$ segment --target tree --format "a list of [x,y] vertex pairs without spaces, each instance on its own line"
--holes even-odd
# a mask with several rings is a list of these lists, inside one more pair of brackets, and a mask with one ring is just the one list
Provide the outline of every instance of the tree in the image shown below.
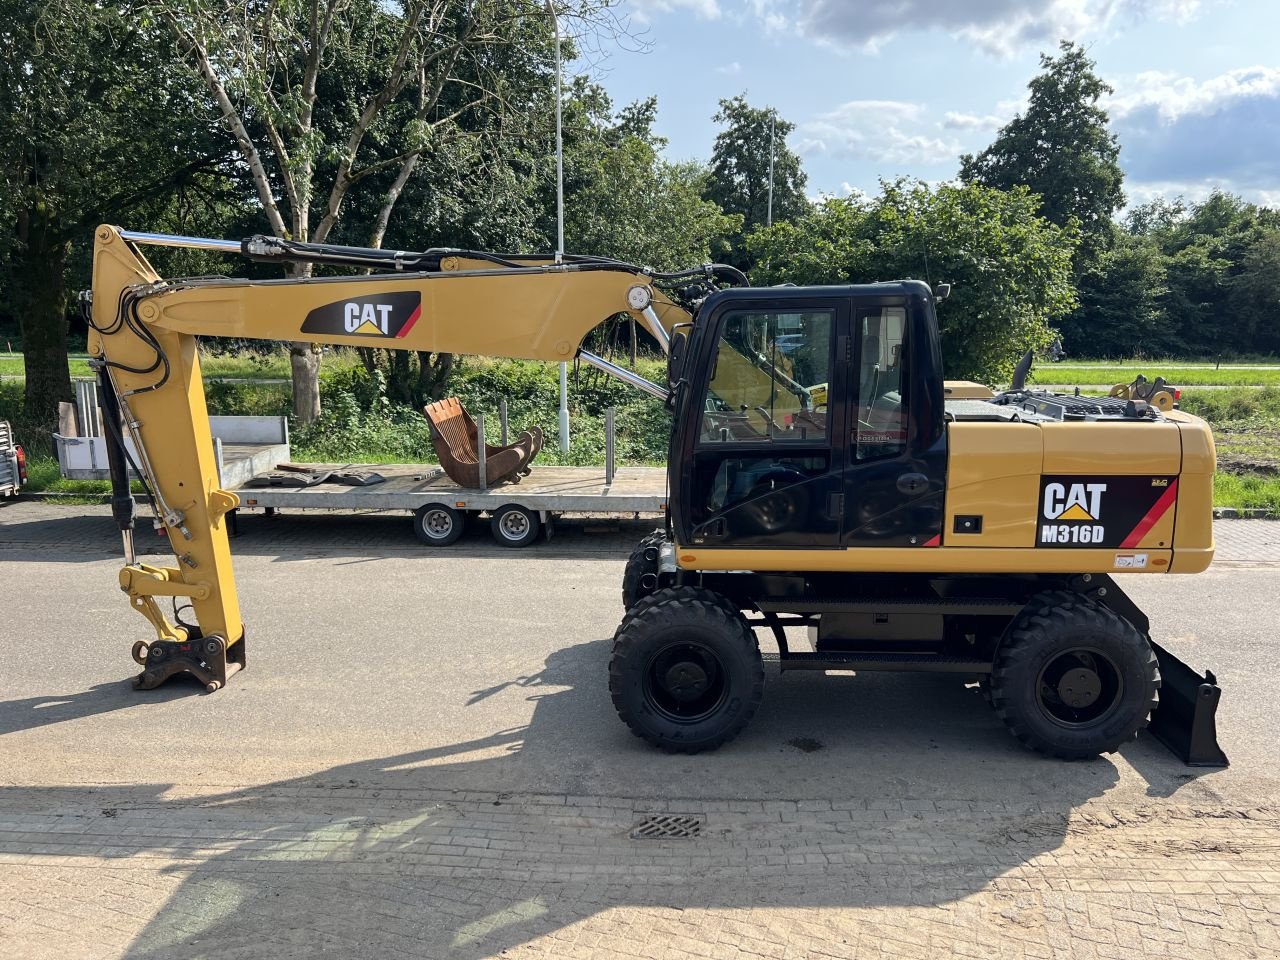
[[67,363],[69,276],[92,241],[92,229],[102,222],[123,219],[143,204],[154,204],[180,189],[203,183],[211,189],[228,178],[226,149],[195,101],[184,73],[173,68],[174,54],[166,35],[127,15],[118,5],[55,0],[35,5],[25,0],[0,0],[0,45],[10,52],[0,59],[0,155],[3,159],[0,213],[9,229],[0,233],[0,272],[23,338],[26,413],[35,424],[55,423],[58,401],[72,399]]
[[1242,256],[1239,272],[1228,281],[1228,303],[1234,316],[1248,339],[1248,351],[1272,353],[1280,351],[1280,230],[1273,227],[1261,234]]
[[1150,238],[1120,232],[1111,248],[1101,252],[1095,260],[1085,266],[1078,280],[1078,290],[1081,306],[1059,324],[1067,353],[1076,356],[1120,358],[1179,353],[1178,333],[1169,322],[1166,307],[1168,292],[1168,261],[1157,243]]
[[1132,234],[1161,251],[1167,277],[1167,290],[1160,304],[1163,328],[1168,332],[1169,352],[1205,356],[1272,352],[1280,348],[1280,314],[1275,284],[1280,278],[1280,216],[1274,211],[1257,207],[1234,195],[1216,192],[1198,204],[1156,201],[1131,210],[1125,225]]
[[1086,262],[1109,244],[1113,230],[1112,215],[1124,205],[1123,174],[1118,162],[1120,145],[1108,127],[1109,117],[1098,102],[1113,89],[1094,73],[1094,63],[1080,46],[1064,40],[1060,45],[1058,57],[1040,55],[1041,73],[1030,81],[1028,109],[1003,126],[992,144],[976,156],[966,155],[961,158],[960,179],[1002,189],[1023,185],[1041,197],[1043,217],[1063,228],[1074,218],[1080,224],[1080,254]]
[[[615,115],[606,92],[580,77],[574,84],[566,122],[566,244],[571,251],[606,256],[658,270],[675,270],[707,262],[717,239],[741,230],[741,216],[727,214],[715,203],[703,198],[709,176],[697,163],[671,163],[660,155],[666,141],[652,133],[657,107],[654,97],[631,104]],[[629,318],[627,327],[633,364],[637,354],[638,338],[634,318]]]
[[[169,25],[187,61],[202,79],[256,187],[264,218],[273,235],[323,244],[340,223],[350,193],[371,188],[379,174],[389,174],[367,242],[379,246],[395,208],[423,153],[457,130],[462,116],[502,106],[501,66],[506,57],[524,57],[529,20],[536,19],[548,39],[551,34],[545,7],[530,0],[406,0],[392,5],[373,0],[298,0],[264,4],[257,0],[152,0],[147,4]],[[295,416],[305,425],[319,414],[319,349],[299,342],[291,350]],[[588,18],[601,8],[595,0],[576,0],[568,14]],[[290,274],[299,278],[312,272],[309,264],[296,264]]]
[[572,251],[612,257],[659,270],[674,270],[706,262],[715,239],[741,227],[741,217],[726,214],[716,203],[702,198],[708,183],[708,173],[696,163],[671,163],[660,155],[666,141],[652,133],[657,107],[654,97],[632,104],[615,115],[605,91],[581,79],[575,83],[566,129],[566,244]]
[[811,205],[804,192],[807,179],[798,156],[787,147],[786,138],[796,126],[780,117],[774,108],[753,108],[742,95],[720,101],[713,120],[724,127],[716,137],[704,196],[727,213],[741,215],[743,223],[738,233],[726,235],[725,241],[731,249],[728,259],[738,265],[750,266],[742,257],[742,240],[756,229],[766,226],[770,219],[770,171],[772,155],[772,222],[794,220],[808,213]]
[[747,242],[749,251],[761,265],[752,276],[756,283],[828,284],[911,278],[953,284],[952,296],[938,309],[944,363],[948,377],[973,378],[990,383],[1007,382],[1023,351],[1044,349],[1053,339],[1052,323],[1076,305],[1070,263],[1078,238],[1073,226],[1059,227],[1038,215],[1038,198],[1024,186],[1005,191],[974,184],[946,184],[932,191],[925,183],[901,181],[882,184],[882,193],[874,198],[829,198],[804,218],[755,233]]

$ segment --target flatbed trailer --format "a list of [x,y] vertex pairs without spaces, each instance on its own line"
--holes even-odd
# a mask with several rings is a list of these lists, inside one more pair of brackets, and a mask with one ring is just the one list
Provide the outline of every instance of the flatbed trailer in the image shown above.
[[358,512],[404,510],[413,514],[414,533],[429,546],[447,546],[461,537],[467,516],[489,513],[495,541],[506,546],[521,547],[534,543],[542,533],[550,537],[555,517],[564,514],[611,516],[623,514],[661,514],[667,509],[666,469],[658,467],[621,467],[610,480],[602,467],[537,466],[518,483],[507,483],[481,490],[458,487],[438,465],[386,464],[306,464],[307,469],[322,473],[364,472],[381,474],[386,480],[366,486],[350,486],[324,482],[308,487],[243,485],[236,489],[243,509],[301,509]]

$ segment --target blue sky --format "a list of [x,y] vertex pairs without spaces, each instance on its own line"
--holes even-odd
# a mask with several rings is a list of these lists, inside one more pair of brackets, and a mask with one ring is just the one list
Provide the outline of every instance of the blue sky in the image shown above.
[[718,99],[745,91],[753,105],[775,107],[798,127],[788,141],[802,156],[812,196],[876,190],[878,178],[908,175],[941,182],[956,175],[959,154],[981,150],[1024,102],[1027,82],[1038,68],[1038,52],[1055,50],[1059,37],[1082,42],[1115,92],[1107,105],[1120,141],[1130,203],[1161,194],[1201,198],[1216,186],[1280,207],[1280,1],[1269,0],[623,0],[622,11],[647,48],[636,52],[636,42],[619,45],[593,70],[619,105],[652,94],[659,98],[658,132],[669,138],[669,157],[708,159],[717,128],[711,121]]

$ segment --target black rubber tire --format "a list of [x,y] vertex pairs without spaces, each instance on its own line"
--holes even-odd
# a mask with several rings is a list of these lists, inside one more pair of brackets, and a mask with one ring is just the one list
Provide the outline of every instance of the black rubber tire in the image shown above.
[[415,510],[413,525],[415,534],[422,543],[435,547],[448,546],[456,542],[465,532],[466,515],[453,507],[440,503],[429,503]]
[[[639,602],[616,633],[609,669],[610,694],[619,716],[637,736],[667,752],[691,754],[715,749],[734,738],[750,721],[763,697],[764,671],[755,636],[739,612],[717,594],[692,586],[663,589]],[[707,668],[709,693],[697,704],[676,704],[660,681],[662,658],[688,656],[684,651],[695,651]],[[691,712],[686,718],[675,714],[687,706]]]
[[[1083,759],[1114,751],[1147,726],[1158,701],[1160,679],[1156,657],[1147,638],[1129,622],[1107,608],[1069,591],[1048,591],[1034,596],[1012,623],[995,655],[991,684],[992,706],[1016,738],[1031,749],[1062,759]],[[1082,651],[1104,673],[1113,674],[1115,690],[1109,693],[1104,682],[1096,704],[1082,710],[1079,717],[1094,709],[1101,711],[1098,716],[1070,722],[1052,717],[1051,711],[1072,712],[1062,701],[1053,706],[1055,692],[1046,677],[1055,664],[1075,651]]]
[[637,614],[655,605],[679,601],[685,599],[698,599],[714,603],[724,608],[729,616],[740,616],[740,609],[731,600],[719,593],[699,587],[687,586],[666,587],[643,597],[625,613],[614,635],[614,640]]
[[541,529],[541,521],[537,512],[516,504],[507,504],[494,511],[491,518],[491,530],[495,541],[504,546],[515,548],[528,546],[536,540]]
[[629,610],[641,599],[654,591],[646,589],[640,584],[645,574],[657,572],[657,563],[646,560],[644,554],[648,549],[659,547],[666,541],[666,533],[664,528],[659,528],[642,539],[632,552],[625,567],[622,585],[622,595],[624,611]]

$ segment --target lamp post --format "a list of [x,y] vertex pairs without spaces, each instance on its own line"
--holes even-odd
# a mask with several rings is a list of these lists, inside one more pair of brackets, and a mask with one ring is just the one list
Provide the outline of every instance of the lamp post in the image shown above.
[[[562,87],[561,38],[557,15],[552,0],[547,0],[546,7],[552,19],[555,37],[556,83],[555,123],[556,129],[557,195],[557,243],[555,259],[557,264],[563,261],[564,251],[563,143],[562,138]],[[562,453],[567,453],[570,445],[569,426],[569,414],[567,400],[567,362],[562,361],[559,365],[560,404],[559,409],[559,446]]]

